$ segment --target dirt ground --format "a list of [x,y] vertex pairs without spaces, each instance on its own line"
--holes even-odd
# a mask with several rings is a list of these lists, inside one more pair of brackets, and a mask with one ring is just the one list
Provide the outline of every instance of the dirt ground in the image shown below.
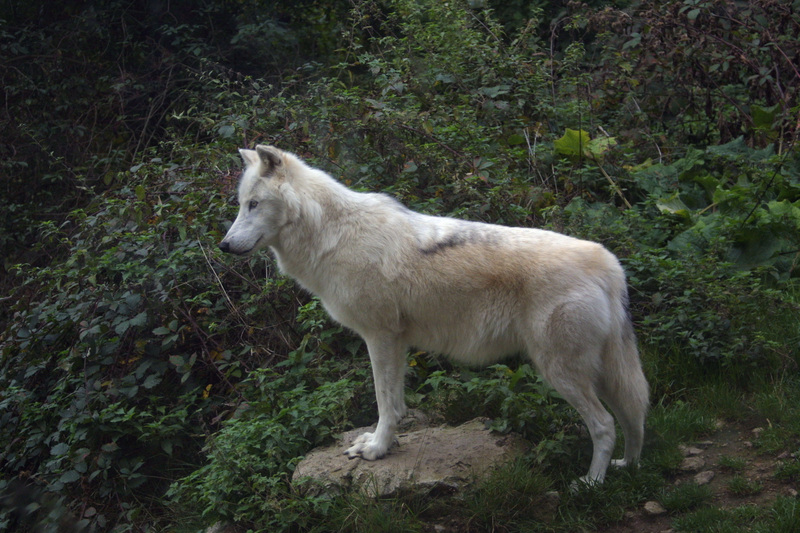
[[[774,474],[779,463],[790,457],[764,454],[752,445],[761,428],[754,423],[721,423],[718,431],[702,442],[694,443],[681,448],[685,458],[682,470],[673,481],[674,485],[695,481],[699,484],[708,484],[713,494],[711,505],[721,508],[733,508],[747,505],[768,506],[780,495],[796,496],[798,488],[792,484],[775,479]],[[638,510],[628,512],[624,520],[617,524],[598,530],[604,533],[668,533],[672,531],[671,524],[674,517],[665,512],[659,513],[642,505]],[[733,494],[728,487],[730,482],[737,474],[750,481],[756,482],[763,488],[758,493],[744,496]],[[744,469],[737,471],[719,466],[720,457],[744,459],[745,463]]]

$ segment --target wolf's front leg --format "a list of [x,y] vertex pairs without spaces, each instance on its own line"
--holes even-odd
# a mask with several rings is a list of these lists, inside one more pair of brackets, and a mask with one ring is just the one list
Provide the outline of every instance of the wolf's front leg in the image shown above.
[[405,415],[406,409],[404,398],[404,377],[406,362],[406,347],[393,338],[365,338],[371,361],[378,407],[379,420],[375,432],[367,432],[356,438],[345,452],[350,458],[361,457],[368,460],[375,460],[383,457],[394,442],[394,435],[399,421]]

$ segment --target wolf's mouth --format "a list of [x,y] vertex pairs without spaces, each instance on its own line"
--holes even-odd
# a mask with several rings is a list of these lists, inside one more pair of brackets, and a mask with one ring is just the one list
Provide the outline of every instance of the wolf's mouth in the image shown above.
[[262,234],[257,240],[250,249],[242,251],[238,251],[231,249],[230,245],[231,244],[224,240],[218,245],[221,251],[227,253],[231,253],[240,256],[245,256],[250,254],[258,248],[259,244],[263,238]]
[[245,256],[246,255],[250,255],[253,251],[257,249],[259,244],[263,238],[262,234],[257,240],[251,248],[245,251],[237,253],[237,255]]

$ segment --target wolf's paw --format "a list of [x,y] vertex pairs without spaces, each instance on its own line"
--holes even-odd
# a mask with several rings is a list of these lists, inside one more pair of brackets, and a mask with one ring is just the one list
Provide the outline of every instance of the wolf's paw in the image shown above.
[[570,493],[575,494],[579,493],[585,490],[590,490],[594,487],[600,485],[603,481],[602,479],[598,479],[585,475],[571,482],[569,487]]
[[626,460],[622,459],[615,459],[611,461],[610,466],[617,468],[624,468],[628,466],[628,464]]
[[381,444],[373,433],[367,432],[354,439],[351,446],[343,453],[350,458],[360,457],[371,461],[379,459],[386,455],[389,445]]

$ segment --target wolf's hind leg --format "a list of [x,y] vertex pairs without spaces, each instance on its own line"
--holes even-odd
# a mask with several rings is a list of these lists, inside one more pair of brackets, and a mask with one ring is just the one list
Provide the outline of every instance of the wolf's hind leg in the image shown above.
[[384,456],[394,441],[394,437],[398,422],[405,415],[404,384],[406,347],[394,338],[379,337],[377,338],[365,338],[371,361],[378,407],[379,421],[375,431],[365,433],[356,438],[344,453],[351,458],[359,456],[368,460],[375,460]]

